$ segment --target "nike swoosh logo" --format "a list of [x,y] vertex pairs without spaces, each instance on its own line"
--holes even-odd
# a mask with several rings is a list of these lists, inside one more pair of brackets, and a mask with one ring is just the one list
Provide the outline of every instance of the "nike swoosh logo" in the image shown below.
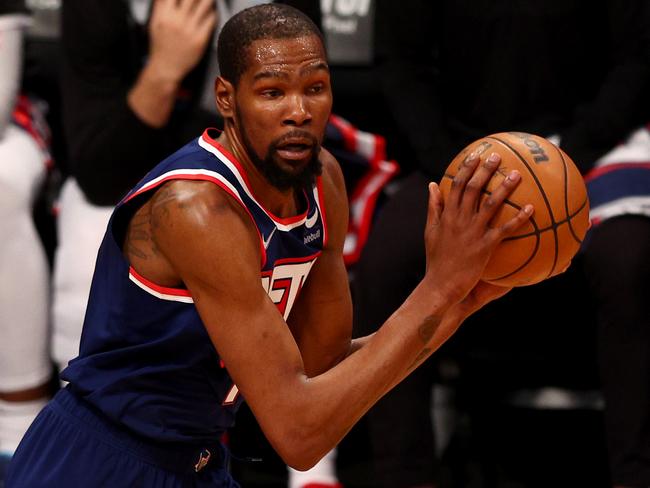
[[277,227],[274,227],[273,229],[266,239],[263,238],[263,241],[264,249],[267,249],[271,239],[277,229]]
[[306,219],[305,224],[305,226],[309,229],[313,227],[316,223],[318,219],[319,211],[318,213],[318,208],[316,205],[314,214],[310,217]]

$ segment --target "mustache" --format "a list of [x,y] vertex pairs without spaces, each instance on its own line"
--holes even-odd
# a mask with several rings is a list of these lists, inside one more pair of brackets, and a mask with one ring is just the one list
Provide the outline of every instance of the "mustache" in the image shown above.
[[294,129],[280,137],[272,142],[272,147],[276,148],[291,142],[293,140],[298,139],[302,139],[310,142],[308,143],[315,147],[319,146],[319,142],[317,138],[312,134],[306,131],[298,129]]

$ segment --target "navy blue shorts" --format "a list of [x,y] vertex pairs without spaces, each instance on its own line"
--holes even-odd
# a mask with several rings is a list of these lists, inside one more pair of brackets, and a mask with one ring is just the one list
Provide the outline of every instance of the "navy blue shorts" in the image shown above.
[[137,437],[113,424],[72,393],[66,389],[58,392],[54,399],[46,406],[33,422],[15,453],[9,466],[5,483],[6,488],[99,487],[143,487],[162,488],[217,487],[240,488],[227,471],[227,451],[220,443],[204,447],[163,445]]

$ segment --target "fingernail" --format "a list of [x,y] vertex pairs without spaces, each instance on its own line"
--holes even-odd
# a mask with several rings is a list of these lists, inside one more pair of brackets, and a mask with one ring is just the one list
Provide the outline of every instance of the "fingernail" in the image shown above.
[[488,158],[488,161],[491,162],[498,162],[500,159],[500,155],[497,153],[491,153]]
[[528,215],[531,215],[533,212],[533,206],[532,204],[528,204],[523,208],[524,212]]
[[507,179],[511,181],[517,181],[520,179],[520,175],[518,171],[514,170],[508,175]]

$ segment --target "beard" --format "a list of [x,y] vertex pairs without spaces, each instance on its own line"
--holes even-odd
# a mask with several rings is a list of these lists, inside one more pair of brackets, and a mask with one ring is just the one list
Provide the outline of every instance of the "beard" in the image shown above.
[[[311,134],[297,128],[277,139],[272,141],[264,157],[260,157],[253,148],[244,125],[240,120],[242,141],[247,154],[255,166],[272,186],[284,192],[290,189],[298,190],[309,189],[314,185],[316,177],[322,175],[322,164],[319,158],[320,150],[320,145],[317,139]],[[309,139],[311,143],[311,154],[307,163],[293,171],[286,170],[282,166],[282,159],[277,152],[289,138],[298,138]]]

